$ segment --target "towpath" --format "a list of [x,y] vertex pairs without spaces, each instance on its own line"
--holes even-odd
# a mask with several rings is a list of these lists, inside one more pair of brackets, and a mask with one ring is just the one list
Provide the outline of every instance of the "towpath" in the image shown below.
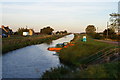
[[95,39],[96,41],[105,42],[111,44],[113,44],[120,45],[120,41],[116,41],[104,40],[99,40]]

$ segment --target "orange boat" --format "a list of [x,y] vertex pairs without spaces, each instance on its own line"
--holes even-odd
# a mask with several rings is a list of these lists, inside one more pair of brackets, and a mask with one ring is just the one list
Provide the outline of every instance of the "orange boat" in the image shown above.
[[63,48],[52,47],[49,47],[48,50],[51,51],[59,51]]
[[66,44],[69,46],[74,46],[76,44],[70,43]]
[[49,47],[48,50],[50,51],[54,51],[59,52],[62,48],[66,48],[70,46],[74,46],[74,44],[73,43],[63,42],[65,43],[60,43],[55,46],[57,47]]

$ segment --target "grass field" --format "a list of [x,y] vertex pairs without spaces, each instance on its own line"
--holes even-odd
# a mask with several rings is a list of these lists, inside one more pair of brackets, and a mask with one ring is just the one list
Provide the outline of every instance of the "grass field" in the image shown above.
[[110,50],[111,49],[118,47],[118,45],[110,44],[102,42],[96,41],[90,37],[87,36],[87,42],[82,42],[81,40],[83,35],[79,35],[75,36],[79,38],[74,39],[75,43],[75,46],[70,47],[63,49],[58,53],[59,55],[60,60],[64,65],[68,65],[66,66],[70,68],[66,68],[65,66],[59,67],[54,69],[54,68],[44,73],[45,74],[41,77],[44,78],[117,78],[119,77],[118,72],[119,74],[118,70],[119,65],[120,67],[120,62],[112,62],[100,64],[99,63],[97,64],[87,65],[87,67],[85,66],[88,62],[92,60],[95,61],[97,60],[97,56],[98,57],[105,52]]
[[31,36],[25,37],[21,36],[17,37],[13,36],[15,37],[5,38],[3,38],[2,41],[2,53],[4,53],[17,49],[27,46],[32,45],[43,43],[45,42],[48,43],[53,40],[57,39],[66,35],[66,34],[62,35],[41,35]]

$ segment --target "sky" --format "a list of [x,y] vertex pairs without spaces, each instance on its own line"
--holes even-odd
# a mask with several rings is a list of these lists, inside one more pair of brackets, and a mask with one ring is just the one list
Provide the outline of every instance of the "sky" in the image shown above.
[[86,0],[82,1],[82,0],[44,0],[45,1],[41,0],[20,0],[22,1],[16,0],[5,0],[0,3],[1,8],[0,13],[1,25],[9,26],[11,28],[15,31],[19,28],[23,27],[26,28],[26,26],[33,29],[37,32],[38,32],[44,27],[51,26],[55,31],[66,30],[70,32],[84,32],[86,27],[89,25],[93,25],[98,28],[99,33],[100,32],[102,31],[106,28],[106,24],[108,20],[109,22],[109,14],[118,12],[118,1],[120,0],[101,0],[100,2],[93,0],[90,1]]

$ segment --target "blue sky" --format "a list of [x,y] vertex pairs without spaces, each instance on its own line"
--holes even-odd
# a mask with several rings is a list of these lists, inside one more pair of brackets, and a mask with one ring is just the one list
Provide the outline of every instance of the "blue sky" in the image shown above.
[[99,2],[92,0],[91,2],[76,0],[69,0],[71,1],[65,0],[67,1],[61,0],[62,1],[54,0],[49,1],[47,0],[41,1],[41,2],[36,0],[36,1],[31,0],[28,2],[27,0],[23,0],[26,2],[20,1],[22,2],[18,2],[14,0],[10,2],[9,2],[6,0],[2,2],[2,11],[0,11],[0,14],[2,14],[2,24],[7,25],[8,25],[15,31],[20,27],[25,27],[26,25],[30,28],[32,28],[36,31],[38,31],[42,28],[48,26],[50,26],[56,30],[54,31],[61,30],[67,30],[70,32],[84,32],[85,29],[87,25],[92,24],[99,28],[98,29],[99,31],[103,31],[106,27],[106,22],[107,22],[109,18],[109,14],[112,13],[116,12],[118,11],[117,7],[118,9],[117,1],[111,0],[111,2],[108,2],[108,0]]

